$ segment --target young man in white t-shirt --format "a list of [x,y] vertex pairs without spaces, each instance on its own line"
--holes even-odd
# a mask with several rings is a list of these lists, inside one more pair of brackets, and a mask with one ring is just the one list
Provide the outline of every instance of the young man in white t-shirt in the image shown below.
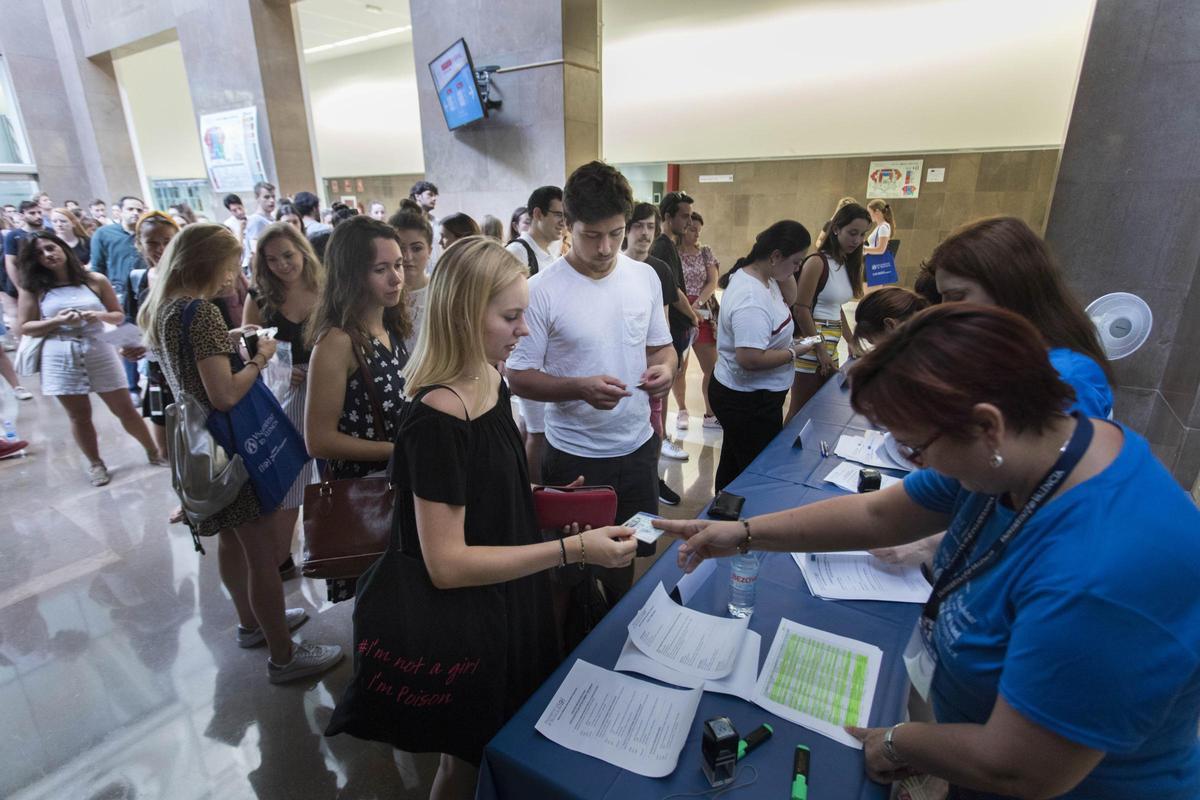
[[[618,494],[618,524],[639,512],[658,513],[658,440],[650,425],[650,397],[664,397],[672,386],[677,360],[662,308],[662,288],[652,267],[630,259],[619,252],[633,208],[632,191],[626,179],[609,165],[594,161],[577,169],[568,180],[564,192],[564,210],[574,245],[566,256],[550,265],[530,288],[530,301],[525,319],[529,330],[507,362],[509,381],[515,395],[547,403],[545,425],[547,444],[541,467],[541,480],[548,485],[566,485],[582,475],[586,485],[612,485]],[[595,569],[612,600],[621,597],[632,585],[633,565],[623,569]]]
[[243,270],[248,272],[251,260],[256,250],[259,236],[271,223],[276,206],[276,187],[268,182],[260,181],[254,187],[256,206],[255,212],[246,218],[242,237],[243,241],[243,259],[242,264]]
[[563,194],[561,188],[554,186],[542,186],[532,192],[526,205],[531,218],[529,230],[507,245],[507,250],[528,266],[532,277],[561,256],[561,240],[566,227],[563,205]]

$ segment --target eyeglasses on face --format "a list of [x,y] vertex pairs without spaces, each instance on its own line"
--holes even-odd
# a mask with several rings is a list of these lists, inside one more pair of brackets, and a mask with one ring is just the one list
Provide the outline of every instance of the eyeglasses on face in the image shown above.
[[944,431],[938,431],[924,443],[914,446],[896,440],[897,450],[903,458],[922,467],[923,465],[922,457],[927,448],[943,435]]

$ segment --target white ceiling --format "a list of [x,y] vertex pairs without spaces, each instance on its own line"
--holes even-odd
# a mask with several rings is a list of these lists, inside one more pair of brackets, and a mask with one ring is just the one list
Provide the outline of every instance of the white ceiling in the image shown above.
[[[305,52],[305,61],[312,62],[339,57],[411,41],[411,18],[408,0],[302,0],[296,6],[300,21],[301,39]],[[354,41],[369,36],[373,38]]]

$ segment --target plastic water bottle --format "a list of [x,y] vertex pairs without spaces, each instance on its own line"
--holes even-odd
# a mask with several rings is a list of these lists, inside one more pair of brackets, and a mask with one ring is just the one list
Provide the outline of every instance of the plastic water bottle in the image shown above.
[[757,557],[752,554],[740,554],[732,558],[732,567],[730,577],[730,598],[728,606],[729,613],[734,617],[741,618],[748,617],[754,613],[756,597],[756,584],[760,565]]
[[19,403],[12,389],[5,380],[0,379],[0,423],[3,429],[3,435],[6,443],[12,443],[18,440],[15,426]]

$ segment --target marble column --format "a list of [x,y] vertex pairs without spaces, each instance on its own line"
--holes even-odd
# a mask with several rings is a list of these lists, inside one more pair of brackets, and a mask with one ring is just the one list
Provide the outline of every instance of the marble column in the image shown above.
[[198,115],[251,106],[257,106],[260,143],[267,180],[275,184],[283,195],[318,190],[300,70],[300,58],[290,2],[286,0],[223,0],[217,4],[206,0],[173,0],[175,26],[182,50],[194,111]]
[[[562,185],[573,168],[599,157],[601,148],[600,17],[600,0],[530,0],[506,5],[500,14],[488,0],[411,0],[413,47],[418,86],[426,179],[439,186],[438,216],[462,210],[478,220],[487,213],[506,221],[514,208],[525,203],[531,190],[541,185]],[[494,97],[503,100],[503,107],[488,118],[451,132],[447,129],[427,64],[460,37],[465,39],[476,67],[493,64],[506,68],[493,76]]]
[[86,205],[94,196],[112,200],[123,194],[141,194],[140,182],[110,56],[104,53],[88,59],[83,45],[75,7],[66,0],[49,0],[33,3],[22,0],[0,0],[0,53],[5,57],[37,170],[38,184],[57,202],[73,198]]
[[1154,329],[1147,343],[1133,356],[1114,362],[1117,378],[1116,417],[1148,436],[1156,454],[1186,488],[1195,485],[1200,468],[1200,229],[1200,196],[1194,189],[1200,178],[1200,105],[1194,101],[1200,80],[1200,5],[1190,0],[1097,0],[1045,234],[1066,271],[1072,287],[1084,303],[1109,292],[1126,291],[1142,296],[1154,312]]

